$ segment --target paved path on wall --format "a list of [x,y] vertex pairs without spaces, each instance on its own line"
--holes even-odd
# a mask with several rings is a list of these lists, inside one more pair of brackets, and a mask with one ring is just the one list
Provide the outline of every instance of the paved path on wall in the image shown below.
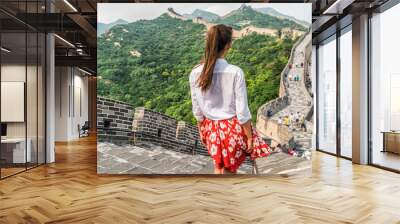
[[[306,47],[310,40],[307,36],[298,46],[295,50],[294,55],[292,67],[285,78],[285,82],[289,84],[289,88],[286,89],[290,104],[286,107],[272,116],[272,119],[277,120],[281,117],[282,119],[286,116],[288,116],[292,113],[295,114],[299,111],[301,115],[306,116],[307,111],[311,108],[311,100],[309,94],[306,89],[303,82],[304,76],[304,68],[300,66],[301,63],[306,64],[305,55]],[[311,149],[312,130],[308,130],[308,132],[301,131],[300,128],[295,128],[294,125],[289,126],[292,128],[297,151],[299,156],[309,156],[309,153],[304,153],[304,151],[310,151]],[[295,75],[299,75],[300,80],[298,81],[290,80],[290,77],[295,77]]]
[[[213,174],[213,162],[209,156],[197,155],[192,155],[169,150],[159,146],[151,145],[144,146],[126,145],[117,145],[110,143],[99,142],[97,148],[97,156],[98,160],[97,167],[98,173],[107,174]],[[262,163],[258,168],[260,174],[286,174],[288,175],[297,174],[299,170],[311,170],[310,162],[298,157],[294,157],[284,153],[275,153],[266,158],[266,163]],[[238,171],[238,174],[252,174],[252,166],[244,162]]]
[[[160,146],[152,145],[143,145],[139,146],[133,145],[121,145],[121,146],[110,143],[102,143],[98,142],[98,173],[117,174],[212,174],[214,170],[214,166],[212,160],[209,156],[188,154],[166,149]],[[252,166],[247,164],[243,164],[238,171],[238,173],[251,173],[252,169]]]

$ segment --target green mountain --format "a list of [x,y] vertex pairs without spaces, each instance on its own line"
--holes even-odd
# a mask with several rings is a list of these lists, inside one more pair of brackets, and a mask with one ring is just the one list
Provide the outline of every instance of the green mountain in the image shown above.
[[189,19],[191,19],[195,18],[200,17],[209,22],[213,22],[218,20],[220,18],[219,15],[216,14],[211,12],[199,9],[195,9],[191,14],[183,14],[183,16]]
[[[284,14],[270,7],[260,8],[254,8],[254,9],[250,6],[244,4],[237,10],[235,10],[222,17],[214,13],[205,10],[197,9],[190,14],[183,14],[184,18],[192,19],[198,17],[200,17],[209,22],[214,23],[221,23],[233,26],[236,28],[242,28],[247,25],[253,25],[261,27],[277,29],[286,27],[289,28],[304,30],[308,28],[310,25],[309,23]],[[266,14],[270,17],[265,17]]]
[[[113,27],[107,35],[103,35],[98,38],[98,95],[103,96],[130,103],[136,106],[143,106],[169,115],[183,121],[195,122],[192,112],[188,77],[193,67],[199,63],[203,54],[205,26],[173,18],[164,14],[153,20],[142,20],[127,24]],[[255,120],[258,107],[267,101],[278,97],[278,92],[281,72],[287,62],[294,40],[288,39],[280,39],[264,35],[252,34],[235,41],[227,57],[228,62],[239,66],[244,70],[248,87],[248,93],[250,108]]]
[[281,13],[278,11],[270,7],[266,7],[264,8],[257,8],[253,9],[255,10],[264,14],[265,14],[276,17],[283,19],[286,19],[291,20],[307,28],[311,25],[311,24],[305,21],[300,20],[294,17]]
[[108,31],[108,30],[114,26],[121,24],[127,24],[128,22],[122,19],[119,19],[116,21],[108,24],[99,22],[97,24],[97,36],[99,36],[104,33]]
[[245,27],[251,25],[262,28],[267,28],[281,30],[279,29],[286,28],[296,29],[304,31],[307,29],[305,27],[291,20],[283,18],[280,18],[259,12],[254,9],[250,6],[243,4],[239,9],[235,10],[220,18],[220,19],[214,22],[218,23],[222,23],[233,27],[237,29],[240,29]]

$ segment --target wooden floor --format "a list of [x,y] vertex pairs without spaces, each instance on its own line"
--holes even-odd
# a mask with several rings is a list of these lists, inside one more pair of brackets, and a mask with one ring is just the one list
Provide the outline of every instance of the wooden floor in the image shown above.
[[400,155],[398,154],[393,153],[389,152],[382,152],[378,150],[375,150],[373,153],[373,163],[378,165],[386,167],[397,170],[400,170]]
[[20,167],[16,168],[9,167],[5,168],[4,168],[5,167],[1,168],[1,175],[2,179],[4,177],[10,176],[17,173],[22,172],[26,170],[25,167],[21,168]]
[[313,174],[310,178],[260,177],[243,176],[229,177],[152,177],[118,176],[97,176],[96,171],[96,143],[94,138],[88,138],[79,142],[57,145],[56,163],[40,167],[7,179],[0,181],[0,223],[173,223],[324,223],[400,223],[400,175],[372,167],[353,165],[348,161],[321,153],[315,153],[313,157]]

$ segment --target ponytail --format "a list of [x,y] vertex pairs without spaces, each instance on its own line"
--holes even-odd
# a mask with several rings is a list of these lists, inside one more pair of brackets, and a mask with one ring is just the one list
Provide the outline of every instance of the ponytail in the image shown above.
[[202,71],[197,81],[198,85],[203,92],[209,89],[211,85],[213,76],[214,68],[217,60],[220,55],[225,49],[227,45],[231,43],[232,39],[232,28],[221,24],[210,27],[207,33],[207,37],[204,56],[203,60],[204,64]]

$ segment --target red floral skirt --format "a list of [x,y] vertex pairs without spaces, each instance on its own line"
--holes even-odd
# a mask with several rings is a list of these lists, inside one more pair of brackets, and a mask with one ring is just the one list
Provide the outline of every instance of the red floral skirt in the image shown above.
[[254,126],[252,129],[253,145],[253,149],[252,153],[248,154],[244,151],[247,149],[247,138],[245,135],[243,130],[236,117],[225,120],[212,120],[205,118],[201,124],[201,131],[208,150],[208,152],[213,159],[216,167],[220,169],[224,168],[232,172],[235,172],[245,160],[247,155],[249,155],[251,159],[268,156],[272,151],[270,147],[265,142],[261,137],[259,137]]

